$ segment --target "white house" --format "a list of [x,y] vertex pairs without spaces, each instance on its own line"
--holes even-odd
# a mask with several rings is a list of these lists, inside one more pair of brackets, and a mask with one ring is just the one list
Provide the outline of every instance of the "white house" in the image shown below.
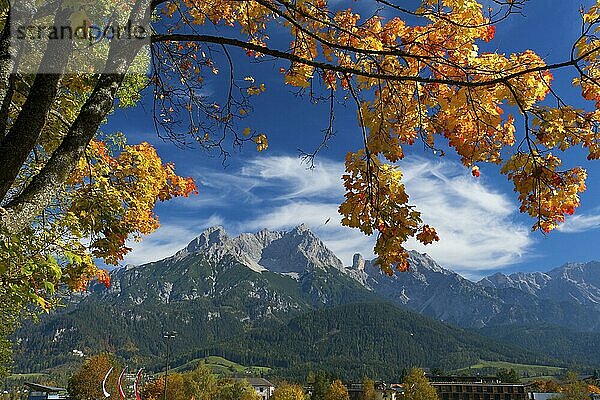
[[248,382],[256,391],[263,400],[267,400],[271,398],[275,389],[274,384],[263,378],[245,378]]

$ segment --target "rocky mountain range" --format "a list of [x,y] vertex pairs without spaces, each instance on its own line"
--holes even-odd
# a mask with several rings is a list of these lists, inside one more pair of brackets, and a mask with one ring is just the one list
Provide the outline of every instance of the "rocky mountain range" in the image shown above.
[[600,308],[600,262],[594,261],[586,263],[569,263],[546,272],[518,273],[507,275],[500,273],[482,279],[479,283],[484,286],[499,289],[513,288],[546,300],[565,302],[571,302],[591,307],[595,309]]
[[268,271],[298,278],[307,271],[335,269],[344,273],[378,296],[402,305],[412,310],[461,327],[476,328],[499,325],[530,324],[543,322],[588,331],[600,328],[600,276],[600,262],[572,263],[555,268],[548,272],[516,273],[509,275],[497,273],[478,282],[473,282],[448,269],[443,268],[428,256],[414,251],[410,252],[410,272],[389,277],[374,266],[374,260],[366,260],[359,254],[355,254],[352,266],[344,267],[342,263],[306,225],[301,225],[288,232],[272,232],[265,230],[253,234],[245,233],[231,239],[222,227],[209,228],[173,257],[176,258],[195,253],[202,253],[212,259],[219,259],[227,254],[255,271]]
[[[295,348],[295,373],[301,374],[314,365],[346,366],[358,376],[366,371],[351,370],[355,355],[341,350],[344,344],[355,343],[356,353],[367,347],[377,354],[363,364],[372,372],[383,372],[386,358],[393,357],[415,365],[431,366],[466,365],[479,359],[496,359],[600,366],[600,357],[590,357],[586,347],[600,340],[600,263],[568,264],[545,273],[494,274],[475,283],[441,266],[425,254],[410,252],[410,271],[389,277],[360,255],[355,255],[353,265],[345,266],[306,225],[285,232],[261,231],[232,237],[221,227],[210,227],[171,257],[145,265],[120,268],[111,273],[111,288],[94,285],[87,295],[71,298],[66,308],[42,318],[40,324],[28,324],[18,333],[17,366],[21,371],[36,371],[74,363],[72,349],[88,354],[102,350],[113,351],[129,362],[160,368],[165,345],[161,332],[175,329],[180,333],[173,353],[182,364],[191,358],[207,355],[223,355],[247,363],[273,363],[291,373],[287,361],[293,355],[280,353]],[[333,362],[337,355],[310,346],[306,341],[331,344],[345,359]],[[520,348],[516,348],[509,334],[519,331]],[[382,342],[395,337],[385,349],[378,352],[376,343]],[[449,349],[447,354],[429,354],[427,348]],[[369,309],[369,317],[354,318]],[[472,331],[466,331],[438,322],[433,319]],[[410,320],[414,329],[400,323]],[[319,327],[309,326],[318,317]],[[528,340],[543,336],[546,341]],[[575,333],[564,339],[565,331]],[[417,338],[409,337],[419,331]]]
[[[546,324],[551,324],[577,330],[592,331],[600,329],[600,263],[594,262],[583,264],[567,264],[545,273],[538,272],[528,273],[517,273],[507,276],[498,272],[475,283],[450,270],[441,267],[427,255],[410,252],[410,272],[387,277],[373,266],[373,261],[365,261],[361,281],[378,295],[412,310],[461,327],[478,329],[492,326]],[[355,256],[359,267],[362,263],[360,256]]]

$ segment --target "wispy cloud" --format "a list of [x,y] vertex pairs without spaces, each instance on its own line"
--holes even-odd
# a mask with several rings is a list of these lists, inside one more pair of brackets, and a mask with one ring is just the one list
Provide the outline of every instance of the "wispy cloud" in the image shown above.
[[512,220],[517,206],[506,196],[487,186],[484,181],[472,178],[457,164],[447,161],[434,162],[418,158],[413,160],[404,167],[406,174],[405,180],[407,189],[411,196],[411,202],[421,211],[424,221],[436,227],[441,240],[429,246],[424,246],[414,240],[408,244],[419,251],[425,252],[444,265],[452,267],[460,271],[497,269],[521,261],[528,249],[533,243],[528,228]]
[[560,225],[557,229],[561,232],[566,233],[578,233],[596,229],[600,228],[600,209],[596,209],[589,213],[585,214],[577,214],[573,216],[569,216],[564,223]]
[[242,175],[249,179],[258,179],[260,183],[256,187],[277,187],[282,192],[276,199],[293,199],[314,196],[322,198],[337,198],[341,193],[341,173],[344,169],[342,164],[324,159],[318,161],[312,169],[307,168],[306,164],[302,163],[300,159],[286,156],[277,156],[275,157],[256,158],[241,170]]
[[263,203],[267,201],[278,201],[291,200],[316,196],[320,198],[336,199],[343,195],[340,176],[344,165],[326,160],[320,160],[316,163],[314,168],[310,169],[298,158],[286,156],[271,156],[251,159],[242,167],[238,169],[216,170],[208,170],[204,169],[196,172],[197,182],[200,188],[200,196],[193,198],[183,198],[174,200],[179,207],[190,208],[224,207]]
[[[287,229],[305,222],[348,265],[356,251],[368,257],[372,256],[374,238],[362,235],[359,231],[341,226],[337,209],[343,198],[343,189],[340,177],[343,172],[343,163],[321,158],[313,170],[307,170],[298,158],[285,156],[267,156],[253,159],[237,170],[218,170],[202,171],[201,195],[191,207],[197,208],[198,220],[207,227],[206,215],[213,215],[213,220],[223,225],[233,234],[266,228],[274,230]],[[407,247],[426,252],[443,265],[451,267],[466,274],[492,269],[497,269],[519,262],[533,243],[527,227],[512,220],[517,207],[513,200],[489,186],[484,179],[477,180],[455,162],[415,158],[402,164],[405,184],[410,195],[410,202],[422,211],[425,222],[436,227],[442,240],[427,247],[411,241]],[[189,219],[183,227],[170,223],[151,236],[150,240],[136,248],[131,257],[148,260],[160,254],[164,257],[173,253],[200,232],[199,225],[194,226]]]

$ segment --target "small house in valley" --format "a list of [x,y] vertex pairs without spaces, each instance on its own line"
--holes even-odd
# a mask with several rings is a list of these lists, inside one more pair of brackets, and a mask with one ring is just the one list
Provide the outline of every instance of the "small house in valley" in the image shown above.
[[274,384],[263,378],[244,378],[255,390],[262,400],[266,400],[270,399],[274,392],[275,388]]

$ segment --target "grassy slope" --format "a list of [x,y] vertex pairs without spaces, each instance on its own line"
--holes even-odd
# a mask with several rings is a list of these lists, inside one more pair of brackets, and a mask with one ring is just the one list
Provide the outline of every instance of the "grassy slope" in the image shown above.
[[465,368],[458,369],[451,372],[458,374],[467,374],[465,375],[494,373],[497,371],[503,369],[513,369],[520,375],[526,377],[555,377],[560,375],[565,372],[565,368],[546,365],[539,365],[523,364],[500,361],[483,361]]
[[247,367],[219,356],[210,356],[203,358],[199,358],[191,360],[184,364],[174,369],[179,372],[187,371],[196,368],[198,364],[203,363],[214,373],[221,376],[244,375],[246,374],[251,375],[261,375],[269,372],[271,368],[259,366],[249,366]]

